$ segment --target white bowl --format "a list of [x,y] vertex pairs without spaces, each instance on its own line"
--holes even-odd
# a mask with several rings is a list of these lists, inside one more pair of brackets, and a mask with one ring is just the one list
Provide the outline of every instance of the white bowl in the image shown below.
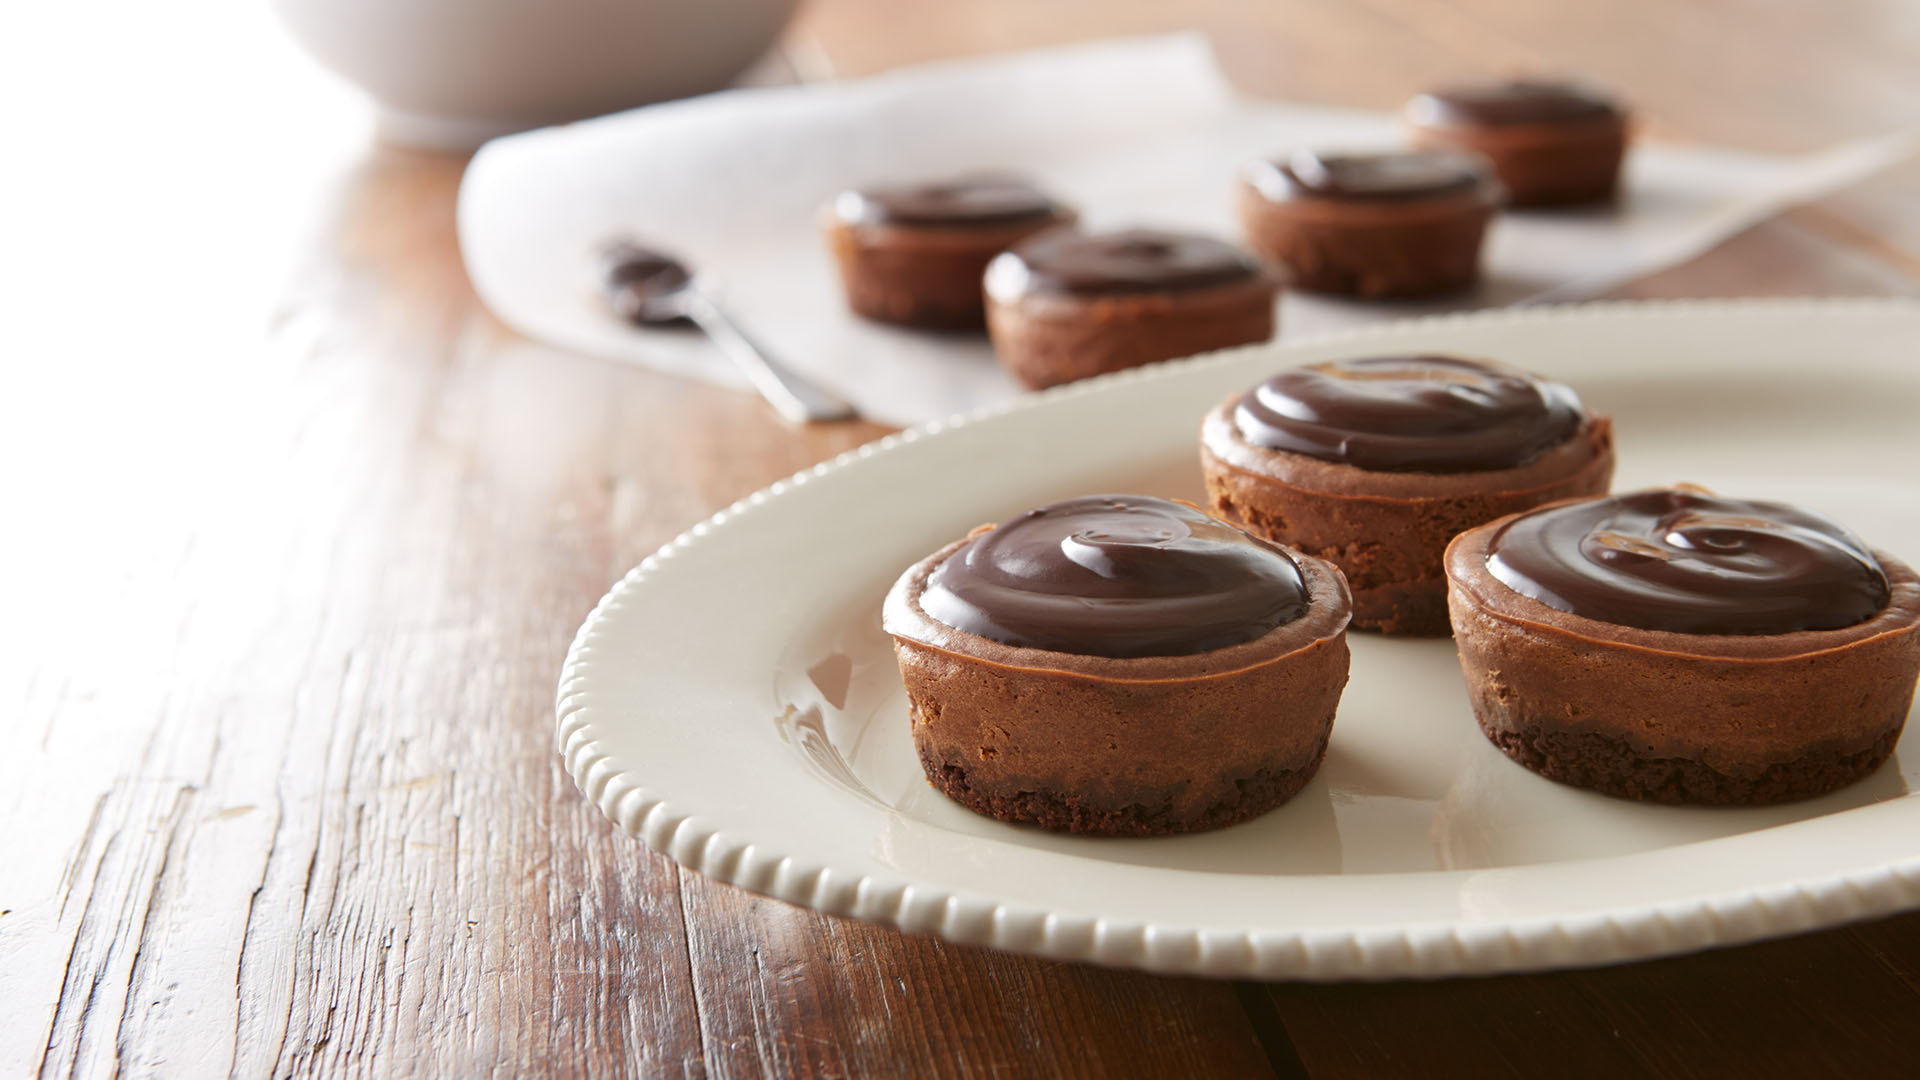
[[271,4],[293,37],[324,65],[371,94],[380,107],[380,134],[391,141],[439,149],[469,149],[497,135],[723,88],[769,47],[792,14],[795,0],[279,0]]

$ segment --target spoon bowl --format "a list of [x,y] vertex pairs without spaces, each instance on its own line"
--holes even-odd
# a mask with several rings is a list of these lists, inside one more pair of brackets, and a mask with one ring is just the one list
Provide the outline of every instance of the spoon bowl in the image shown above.
[[609,245],[603,253],[605,291],[610,308],[623,320],[638,327],[692,323],[704,331],[783,417],[798,424],[857,418],[857,410],[843,398],[815,384],[772,357],[714,302],[685,263],[670,255],[624,239]]

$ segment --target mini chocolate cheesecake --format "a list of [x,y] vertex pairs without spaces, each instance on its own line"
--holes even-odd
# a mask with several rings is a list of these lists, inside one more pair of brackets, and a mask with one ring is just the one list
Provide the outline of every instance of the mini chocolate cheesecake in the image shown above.
[[1766,804],[1822,795],[1867,775],[1890,755],[1908,716],[1920,670],[1920,580],[1911,569],[1824,516],[1788,505],[1716,497],[1698,489],[1683,488],[1562,502],[1492,522],[1462,534],[1446,552],[1452,619],[1468,690],[1481,729],[1508,756],[1547,778],[1621,797],[1667,803]]
[[982,329],[985,324],[982,275],[992,257],[1025,236],[1073,221],[1075,215],[1032,184],[1011,177],[979,176],[932,182],[868,187],[844,192],[822,213],[822,228],[837,261],[849,306],[858,315],[877,321],[927,329]]
[[1245,168],[1238,189],[1238,211],[1247,243],[1263,258],[1284,269],[1289,285],[1304,290],[1379,299],[1423,296],[1460,290],[1477,280],[1483,235],[1503,196],[1484,159],[1455,152],[1315,153],[1302,151],[1283,161],[1258,161]]
[[1466,150],[1485,155],[1508,192],[1510,205],[1521,207],[1578,204],[1612,198],[1628,140],[1627,114],[1613,99],[1593,89],[1566,82],[1519,80],[1442,89],[1418,96],[1406,106],[1403,116],[1415,145]]
[[1077,833],[1138,836],[1196,831],[1235,824],[1278,806],[1304,786],[1321,760],[1348,671],[1349,594],[1336,568],[1253,537],[1186,504],[1146,496],[1102,495],[1055,502],[946,546],[905,571],[886,598],[882,623],[893,639],[911,707],[913,738],[929,782],[956,802],[991,818]]
[[985,275],[988,326],[999,361],[1024,385],[1038,389],[1125,368],[1268,339],[1273,336],[1278,285],[1251,256],[1230,244],[1208,236],[1146,228],[1096,234],[1064,229],[1036,235],[994,258]]
[[1403,635],[1445,635],[1448,629],[1442,553],[1457,533],[1488,520],[1557,499],[1607,491],[1613,468],[1610,422],[1587,411],[1571,388],[1494,362],[1447,356],[1387,356],[1334,361],[1285,370],[1247,392],[1232,396],[1207,415],[1201,426],[1200,456],[1212,511],[1257,534],[1335,563],[1354,591],[1354,628]]

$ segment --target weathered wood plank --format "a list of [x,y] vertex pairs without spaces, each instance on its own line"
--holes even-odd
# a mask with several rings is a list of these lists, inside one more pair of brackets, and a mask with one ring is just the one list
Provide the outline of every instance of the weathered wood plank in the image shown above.
[[685,883],[692,954],[710,1063],[715,1076],[851,1077],[893,1075],[923,1077],[1253,1077],[1274,1075],[1258,1040],[1228,983],[1173,979],[1044,961],[899,934],[689,878]]
[[[19,516],[0,540],[8,613],[0,631],[0,1075],[374,1073],[665,1075],[1037,1074],[1254,1075],[1392,1067],[1452,1048],[1495,1067],[1594,1062],[1706,1073],[1722,1060],[1872,1070],[1916,1016],[1920,916],[1614,971],[1414,986],[1241,988],[1060,965],[904,937],[688,878],[617,833],[573,789],[551,749],[551,693],[569,636],[606,585],[655,546],[740,495],[882,432],[869,424],[792,432],[751,397],[560,354],[516,339],[481,314],[461,272],[450,223],[460,161],[362,147],[360,103],[309,68],[255,12],[131,14],[94,65],[127,81],[82,86],[65,63],[12,56],[58,91],[24,131],[61,168],[25,173],[9,208],[8,341],[17,391],[0,398],[0,454]],[[1658,131],[1761,148],[1806,149],[1920,116],[1920,27],[1895,0],[1830,5],[1622,3],[1568,12],[1510,0],[1324,0],[925,5],[816,0],[797,23],[793,55],[853,75],[913,60],[1195,25],[1210,32],[1236,81],[1257,93],[1382,108],[1439,79],[1532,66],[1585,72],[1622,85]],[[1752,229],[1717,251],[1622,291],[1628,296],[1915,294],[1920,278],[1920,164]]]
[[[1891,918],[1856,924],[1845,932],[1857,940],[1889,971],[1904,982],[1915,993],[1920,995],[1920,914],[1909,914]],[[1914,1018],[1915,1027],[1920,1028],[1920,1015]]]
[[1903,1075],[1911,1069],[1914,1040],[1920,1033],[1920,993],[1874,962],[1871,952],[1845,930],[1678,958],[1586,971],[1430,982],[1320,987],[1276,984],[1268,990],[1311,1075],[1318,1077],[1424,1077],[1433,1075],[1611,1077],[1641,1075],[1680,1077],[1854,1077]]

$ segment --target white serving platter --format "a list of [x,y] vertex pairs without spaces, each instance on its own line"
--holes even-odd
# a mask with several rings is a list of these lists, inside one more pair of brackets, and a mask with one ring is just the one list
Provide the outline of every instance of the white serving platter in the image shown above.
[[881,598],[900,569],[973,526],[1067,495],[1112,491],[1199,497],[1196,428],[1206,408],[1287,364],[1421,349],[1495,357],[1566,381],[1617,424],[1618,490],[1686,480],[1732,495],[1797,502],[1828,513],[1907,561],[1920,560],[1920,303],[1869,301],[1742,301],[1587,305],[1414,320],[1313,341],[1243,348],[1100,378],[880,440],[769,487],[693,527],[620,580],[586,620],[568,655],[557,696],[559,746],[579,787],[618,826],[691,870],[801,905],[965,942],[1071,960],[1218,976],[1325,979],[1431,976],[1601,964],[1764,938],[1920,906],[1920,724],[1873,777],[1821,799],[1765,809],[1644,806],[1558,785],[1514,765],[1483,739],[1469,714],[1451,642],[1352,637],[1353,668],[1323,767],[1300,796],[1257,821],[1212,833],[1161,839],[1082,839],[997,823],[949,803],[923,781],[908,735],[906,702],[879,618]]

